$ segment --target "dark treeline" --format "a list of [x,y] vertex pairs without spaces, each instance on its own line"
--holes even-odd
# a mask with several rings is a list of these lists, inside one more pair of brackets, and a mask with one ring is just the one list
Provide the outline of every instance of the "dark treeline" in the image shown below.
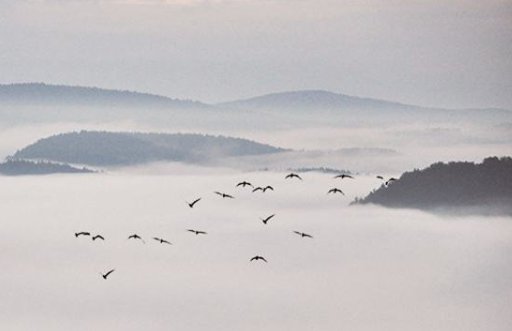
[[100,166],[118,166],[139,164],[160,161],[174,161],[192,163],[201,163],[215,158],[235,156],[256,155],[281,152],[286,150],[244,139],[196,134],[166,134],[144,133],[122,133],[87,131],[61,134],[42,139],[15,153],[13,158],[26,159],[39,159],[59,162]]
[[3,163],[0,163],[0,175],[14,176],[21,175],[40,175],[62,173],[91,173],[95,171],[84,168],[76,168],[69,165],[63,164],[59,164],[47,162],[39,161],[35,162],[31,161],[10,159]]
[[[373,203],[391,207],[407,207],[423,209],[450,207],[508,206],[512,206],[512,157],[488,157],[480,164],[464,162],[436,163],[425,169],[404,173],[398,180],[393,182],[387,187],[383,185],[362,199],[357,199],[354,203]],[[507,212],[511,212],[509,207]]]

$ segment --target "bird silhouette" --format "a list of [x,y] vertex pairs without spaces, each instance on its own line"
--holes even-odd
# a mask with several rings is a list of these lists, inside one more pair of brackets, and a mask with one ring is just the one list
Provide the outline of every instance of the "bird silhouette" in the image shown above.
[[273,214],[269,216],[263,219],[264,218],[260,218],[263,223],[266,224],[268,224],[266,223],[276,215],[274,214]]
[[253,193],[259,191],[260,191],[264,192],[264,188],[260,187],[257,187],[252,190]]
[[392,182],[397,180],[397,178],[392,177],[390,178],[385,182],[385,186],[387,186]]
[[268,185],[267,186],[263,188],[263,191],[264,193],[268,190],[274,191],[274,188],[272,186]]
[[255,256],[250,259],[250,261],[261,260],[267,263],[268,262],[264,257],[256,255],[257,256]]
[[314,237],[310,235],[302,232],[296,231],[292,231],[295,233],[299,235],[303,238],[305,237],[312,238]]
[[292,173],[288,174],[286,177],[285,175],[285,179],[292,178],[297,178],[301,180],[303,179],[297,174],[295,173]]
[[92,239],[94,241],[98,239],[105,240],[104,237],[98,234],[98,235],[93,236]]
[[153,239],[161,243],[161,244],[165,244],[163,243],[170,245],[172,245],[172,243],[164,239],[156,237],[153,237]]
[[379,176],[376,176],[377,179],[384,180],[383,176],[377,175]]
[[197,235],[202,234],[206,235],[208,233],[204,231],[200,231],[191,229],[187,229],[188,232],[191,232],[196,234]]
[[115,271],[115,269],[111,269],[111,270],[104,274],[101,274],[101,276],[102,276],[105,281],[109,275],[113,272]]
[[90,236],[90,232],[86,232],[82,231],[83,232],[79,232],[75,233],[75,237],[78,238],[80,236]]
[[334,194],[339,193],[343,195],[345,195],[343,191],[337,188],[333,188],[331,189],[326,193],[328,194],[332,193]]
[[239,183],[235,186],[237,187],[242,186],[242,187],[249,186],[253,187],[254,186],[250,183],[246,181],[243,181]]
[[343,179],[346,178],[355,179],[350,175],[345,174],[341,174],[333,177],[335,178],[339,178]]
[[141,240],[144,244],[145,242],[138,234],[134,234],[132,235],[131,235],[127,238],[130,239],[136,239]]
[[199,198],[190,203],[188,202],[186,202],[190,208],[193,208],[195,204],[201,200],[201,198]]
[[224,193],[216,191],[214,193],[222,197],[223,198],[229,198],[233,199],[234,197],[231,195]]

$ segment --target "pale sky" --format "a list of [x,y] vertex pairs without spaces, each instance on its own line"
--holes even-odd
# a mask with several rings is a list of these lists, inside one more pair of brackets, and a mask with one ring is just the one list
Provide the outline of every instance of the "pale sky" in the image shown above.
[[41,82],[92,86],[143,91],[181,98],[217,102],[280,91],[303,89],[324,89],[352,95],[366,96],[422,105],[448,107],[500,107],[512,109],[512,1],[494,0],[428,0],[357,1],[353,0],[219,0],[215,1],[187,0],[166,1],[150,0],[42,0],[36,1],[0,0],[0,83],[23,82]]

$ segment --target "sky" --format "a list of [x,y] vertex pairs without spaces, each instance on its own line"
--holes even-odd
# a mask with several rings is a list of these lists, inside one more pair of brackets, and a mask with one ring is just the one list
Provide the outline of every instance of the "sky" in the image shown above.
[[451,107],[498,107],[512,109],[512,1],[496,0],[483,1],[457,0],[406,1],[354,0],[216,0],[81,0],[1,0],[0,5],[0,83],[35,82],[92,86],[143,91],[184,99],[219,102],[273,92],[304,89],[323,89],[352,95],[372,97],[428,106]]

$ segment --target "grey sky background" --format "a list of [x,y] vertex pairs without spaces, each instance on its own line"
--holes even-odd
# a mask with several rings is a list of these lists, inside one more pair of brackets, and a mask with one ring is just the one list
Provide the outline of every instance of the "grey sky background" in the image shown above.
[[512,109],[512,1],[400,1],[271,0],[267,1],[57,1],[18,1],[0,0],[0,83],[41,82],[93,86],[144,91],[175,97],[217,102],[271,92],[300,89],[323,89],[354,95],[367,96],[423,105],[446,107],[500,107]]

